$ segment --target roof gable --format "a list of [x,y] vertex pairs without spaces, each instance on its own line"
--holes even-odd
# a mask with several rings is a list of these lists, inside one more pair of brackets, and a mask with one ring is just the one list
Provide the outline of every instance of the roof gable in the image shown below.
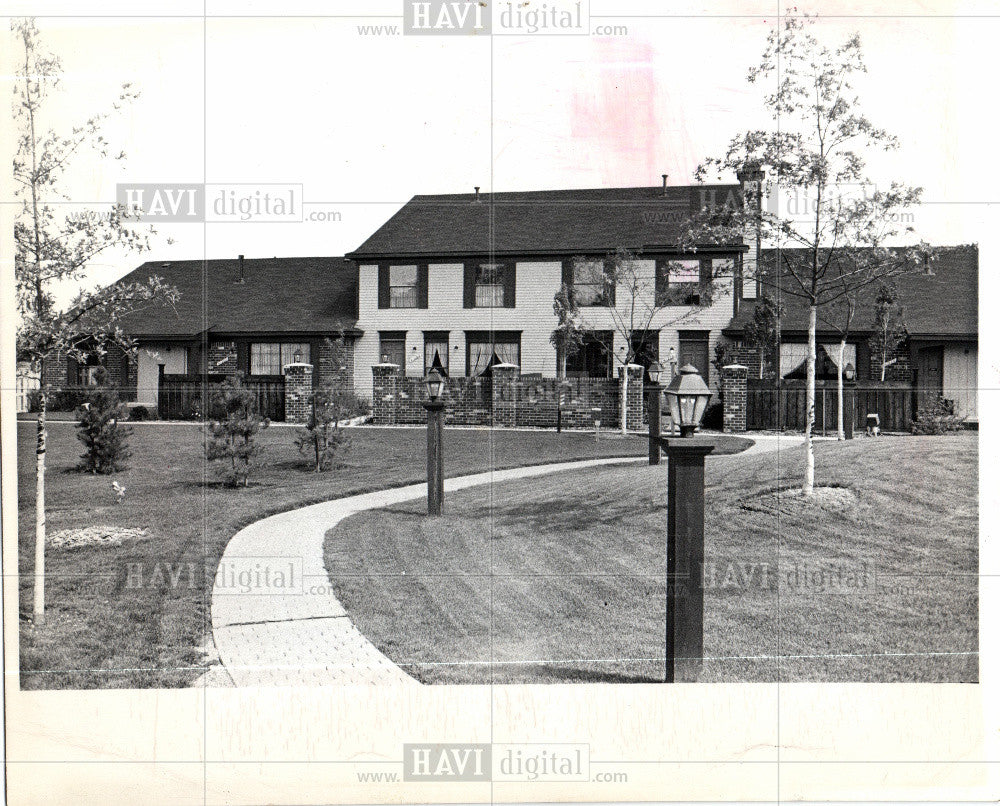
[[223,333],[292,331],[326,333],[353,328],[356,322],[357,267],[342,257],[296,257],[294,258],[245,259],[241,283],[239,259],[166,261],[146,262],[118,282],[142,282],[156,275],[181,293],[175,306],[154,306],[123,317],[122,326],[131,336],[192,336],[208,331]]
[[388,257],[427,257],[476,254],[566,254],[605,253],[620,247],[638,250],[675,245],[689,218],[704,207],[741,203],[740,185],[709,185],[701,186],[643,187],[514,192],[484,194],[416,195],[348,257],[359,261]]
[[[890,282],[897,289],[897,304],[903,308],[903,322],[908,332],[914,336],[966,337],[975,338],[978,333],[978,245],[940,247],[937,258],[930,265],[930,272],[913,271],[893,277]],[[784,332],[805,331],[808,326],[808,307],[802,297],[787,293],[781,297],[782,313],[781,327]],[[879,284],[874,284],[865,290],[857,309],[852,326],[853,332],[871,331],[875,320],[875,301]],[[739,313],[726,330],[739,331],[752,320],[755,303],[743,300]],[[762,251],[762,271],[773,271],[779,250],[767,249]],[[836,322],[822,321],[822,308],[817,326],[818,332],[836,333]],[[784,288],[791,282],[786,278]],[[781,250],[801,252],[805,250]]]

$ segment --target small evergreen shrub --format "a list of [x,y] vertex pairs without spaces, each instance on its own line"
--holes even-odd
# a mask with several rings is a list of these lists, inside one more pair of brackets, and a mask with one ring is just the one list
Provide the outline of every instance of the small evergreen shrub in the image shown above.
[[153,416],[149,409],[144,405],[140,405],[132,406],[128,413],[131,420],[136,421],[147,421],[153,419]]
[[248,486],[250,475],[263,465],[262,455],[265,448],[256,440],[260,431],[269,426],[269,420],[260,416],[255,391],[246,387],[238,375],[226,380],[212,395],[212,411],[221,413],[221,417],[212,420],[207,429],[206,459],[216,463],[216,472],[228,487]]
[[85,453],[81,455],[80,470],[93,473],[108,474],[126,469],[125,462],[131,455],[126,444],[132,430],[120,423],[126,418],[126,408],[120,401],[115,391],[107,388],[95,388],[77,410],[77,437],[85,445]]
[[359,398],[352,392],[339,391],[332,387],[327,386],[316,391],[312,396],[313,411],[306,426],[299,430],[296,437],[296,443],[301,454],[307,458],[315,473],[328,470],[332,467],[336,453],[348,443],[348,438],[340,424],[341,421],[357,415]]
[[920,408],[911,428],[912,433],[918,435],[939,435],[960,430],[963,426],[965,418],[955,414],[954,401],[939,396],[933,405]]

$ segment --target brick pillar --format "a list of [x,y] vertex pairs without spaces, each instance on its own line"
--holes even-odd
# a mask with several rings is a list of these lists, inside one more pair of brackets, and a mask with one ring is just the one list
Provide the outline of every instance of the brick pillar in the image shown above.
[[516,426],[517,402],[517,386],[520,375],[519,367],[513,364],[502,363],[492,366],[492,397],[493,425],[504,427],[512,427]]
[[747,387],[748,367],[738,364],[723,366],[722,377],[723,430],[727,433],[738,433],[747,431]]
[[373,388],[372,405],[373,423],[377,425],[391,425],[396,423],[400,373],[400,366],[390,363],[372,365],[373,379]]
[[628,372],[628,377],[625,403],[626,407],[626,426],[628,430],[639,430],[643,429],[644,413],[644,401],[643,390],[645,369],[640,365],[628,364],[627,366],[619,368],[619,400],[621,396],[620,386],[624,381],[625,373]]
[[307,423],[312,412],[313,374],[313,365],[308,363],[292,363],[284,367],[284,379],[285,389],[284,410],[286,423],[303,424]]

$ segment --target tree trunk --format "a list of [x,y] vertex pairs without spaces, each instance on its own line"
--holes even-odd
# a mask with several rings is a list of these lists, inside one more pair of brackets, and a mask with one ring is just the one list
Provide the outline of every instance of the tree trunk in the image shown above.
[[564,379],[566,375],[567,357],[565,348],[558,350],[557,363],[557,379]]
[[39,396],[39,408],[37,420],[36,462],[35,547],[33,617],[35,625],[42,626],[45,620],[45,591],[44,587],[46,522],[45,517],[45,461],[47,432],[46,431],[46,411],[47,401],[44,387],[42,387]]
[[846,338],[843,338],[839,345],[837,389],[837,440],[845,440],[844,417],[844,380],[843,375],[845,348],[846,348]]
[[816,340],[817,306],[813,303],[809,308],[808,343],[806,395],[806,427],[805,432],[806,464],[802,490],[804,494],[811,495],[814,487],[815,471],[815,461],[813,439],[813,428],[815,420],[816,373]]

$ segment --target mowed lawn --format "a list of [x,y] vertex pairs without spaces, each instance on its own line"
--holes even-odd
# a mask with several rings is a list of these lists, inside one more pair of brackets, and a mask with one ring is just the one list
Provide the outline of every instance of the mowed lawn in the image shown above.
[[[874,681],[973,682],[978,680],[978,436],[965,433],[951,436],[863,438],[817,445],[817,484],[836,488],[813,503],[777,498],[772,491],[798,484],[805,457],[803,449],[707,460],[706,589],[705,681]],[[429,520],[420,501],[359,514],[344,521],[326,536],[325,559],[334,590],[361,631],[407,671],[426,683],[652,682],[664,679],[666,468],[631,465],[569,472],[448,495],[444,517]]]
[[[295,429],[274,427],[263,433],[268,465],[246,490],[221,488],[203,458],[201,427],[195,424],[135,424],[131,441],[130,470],[111,476],[94,476],[73,471],[82,448],[69,422],[50,427],[47,486],[48,532],[90,527],[127,527],[147,530],[146,539],[114,546],[47,549],[47,622],[39,629],[30,623],[34,535],[34,422],[18,422],[20,621],[22,688],[144,687],[188,686],[205,671],[204,637],[210,622],[210,591],[219,558],[228,540],[242,527],[269,514],[349,494],[423,481],[426,467],[424,429],[354,428],[339,465],[328,473],[314,474],[302,462],[293,443]],[[587,433],[491,432],[485,429],[445,431],[446,474],[451,476],[525,464],[646,453],[645,439],[607,434],[598,443]],[[116,505],[112,479],[128,487],[123,505]]]

